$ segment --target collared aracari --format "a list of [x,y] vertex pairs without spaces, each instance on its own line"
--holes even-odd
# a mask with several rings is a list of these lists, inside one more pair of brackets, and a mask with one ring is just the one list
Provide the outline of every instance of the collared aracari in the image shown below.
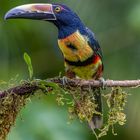
[[[66,76],[70,78],[74,78],[78,77],[82,79],[99,79],[102,75],[103,70],[102,53],[101,49],[98,42],[95,37],[93,32],[88,28],[85,26],[76,13],[71,10],[70,8],[65,5],[61,4],[42,4],[36,3],[38,4],[28,4],[19,6],[12,9],[5,15],[5,19],[13,19],[17,18],[30,19],[41,20],[48,21],[54,24],[58,29],[58,43],[59,47],[63,54],[64,58],[64,63],[66,71]],[[97,128],[98,130],[102,125],[102,116],[101,114],[102,112],[101,95],[100,90],[98,93],[94,93],[94,101],[97,104],[96,111],[101,112],[98,114],[93,114],[92,118],[89,122],[90,127],[93,129]],[[94,88],[93,91],[94,92]]]

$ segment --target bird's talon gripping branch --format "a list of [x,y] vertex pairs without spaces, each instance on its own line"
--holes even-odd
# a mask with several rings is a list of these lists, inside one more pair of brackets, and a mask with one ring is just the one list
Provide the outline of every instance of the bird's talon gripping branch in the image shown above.
[[105,85],[106,87],[105,79],[102,77],[100,77],[99,80],[101,84],[101,88],[104,90],[106,88]]
[[68,78],[65,76],[62,77],[62,83],[64,87],[67,83],[68,85]]

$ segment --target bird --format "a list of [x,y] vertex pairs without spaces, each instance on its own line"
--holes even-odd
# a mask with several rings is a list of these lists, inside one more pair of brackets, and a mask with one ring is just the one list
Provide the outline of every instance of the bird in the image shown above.
[[[17,6],[13,8],[6,13],[4,18],[7,20],[8,19],[16,19],[20,18],[25,19],[40,20],[47,21],[52,23],[57,27],[58,31],[58,45],[63,55],[64,59],[64,63],[66,74],[67,77],[72,79],[74,78],[78,78],[88,80],[92,79],[97,80],[98,80],[102,77],[103,73],[104,66],[103,63],[103,57],[101,48],[93,32],[87,27],[85,25],[81,20],[77,14],[70,8],[64,4],[52,3],[54,4],[44,3],[34,3],[32,4],[28,4]],[[96,105],[97,103],[96,111],[101,112],[98,114],[93,114],[92,118],[89,122],[89,126],[93,129],[100,129],[102,126],[103,121],[102,116],[102,106],[101,93],[99,89],[98,93],[94,93],[93,95],[95,100]]]

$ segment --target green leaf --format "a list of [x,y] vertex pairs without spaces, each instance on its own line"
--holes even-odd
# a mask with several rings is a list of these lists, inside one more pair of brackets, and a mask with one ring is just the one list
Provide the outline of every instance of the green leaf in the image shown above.
[[26,63],[27,64],[30,78],[31,80],[33,76],[33,69],[31,60],[30,56],[26,53],[24,53],[24,60]]

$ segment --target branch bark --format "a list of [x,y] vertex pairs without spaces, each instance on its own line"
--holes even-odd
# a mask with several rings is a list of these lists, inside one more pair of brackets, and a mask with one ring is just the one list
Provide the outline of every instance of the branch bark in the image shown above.
[[[104,81],[104,86],[107,87],[139,87],[140,85],[140,80],[121,80],[123,81],[117,80],[108,80]],[[83,87],[90,87],[88,86],[95,87],[102,87],[102,82],[99,80],[88,80],[72,79],[68,79],[66,83],[66,85],[68,85],[76,87],[78,86]],[[63,83],[63,78],[53,78],[55,79],[50,79],[50,81],[57,83],[60,85],[64,84]]]
[[[65,83],[63,78],[53,78],[51,79],[46,80],[46,82],[53,82],[59,85],[59,86],[67,88],[68,86],[75,87],[102,87],[102,85],[101,81],[97,80],[89,80],[73,79],[67,79]],[[6,96],[8,95],[6,94],[13,93],[19,95],[24,95],[28,93],[29,94],[34,94],[36,90],[42,89],[38,86],[38,82],[36,81],[31,83],[29,82],[28,82],[25,84],[24,84],[17,86],[14,87],[6,90],[4,91],[0,91],[0,99],[5,97]],[[111,80],[107,80],[105,81],[104,82],[104,86],[107,87],[131,87],[133,88],[140,87],[140,80],[127,80],[119,81]]]

